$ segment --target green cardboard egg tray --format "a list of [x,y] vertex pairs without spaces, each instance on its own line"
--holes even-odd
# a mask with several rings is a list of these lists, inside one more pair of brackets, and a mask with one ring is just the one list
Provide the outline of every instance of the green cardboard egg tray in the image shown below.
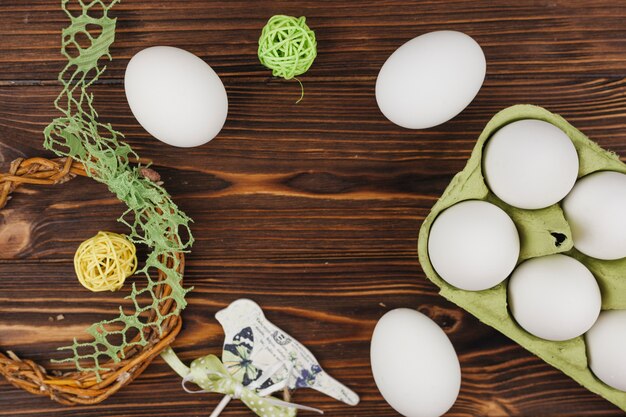
[[499,206],[510,216],[516,225],[520,238],[520,253],[518,264],[528,259],[558,253],[569,255],[581,261],[596,276],[602,295],[602,309],[626,309],[626,258],[611,261],[599,260],[585,256],[573,248],[571,230],[558,204],[539,210],[523,210],[508,205],[496,197],[487,187],[482,171],[482,154],[485,143],[498,129],[512,122],[524,119],[537,119],[551,123],[565,132],[574,144],[579,156],[579,178],[597,171],[614,171],[626,173],[626,166],[617,155],[603,149],[561,117],[540,107],[529,105],[515,105],[499,112],[489,121],[480,136],[464,169],[454,177],[421,226],[419,234],[418,247],[419,260],[427,277],[440,288],[441,295],[478,318],[482,322],[496,329],[548,363],[560,370],[591,391],[600,395],[626,411],[626,392],[613,389],[596,378],[588,366],[584,336],[562,342],[547,341],[533,336],[520,327],[511,316],[507,307],[507,280],[488,290],[473,292],[459,289],[449,284],[438,275],[431,264],[428,253],[428,240],[431,227],[438,214],[450,206],[465,200],[484,200]]

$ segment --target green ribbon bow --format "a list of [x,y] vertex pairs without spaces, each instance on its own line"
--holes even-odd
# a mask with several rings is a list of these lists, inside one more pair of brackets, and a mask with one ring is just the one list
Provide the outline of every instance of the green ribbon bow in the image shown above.
[[[223,394],[232,398],[239,399],[251,410],[260,417],[295,417],[298,409],[302,409],[320,412],[319,410],[283,401],[271,396],[261,396],[256,390],[245,386],[231,375],[219,358],[214,355],[208,355],[197,359],[193,361],[190,368],[183,364],[169,346],[160,354],[163,358],[183,379],[183,386],[187,392],[194,393],[210,392]],[[197,391],[190,391],[185,386],[185,382],[193,382],[203,390]]]

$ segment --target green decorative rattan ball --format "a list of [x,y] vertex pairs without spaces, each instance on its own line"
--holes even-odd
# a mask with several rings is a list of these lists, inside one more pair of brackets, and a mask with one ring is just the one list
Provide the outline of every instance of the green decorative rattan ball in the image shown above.
[[273,76],[291,79],[308,71],[317,55],[317,45],[315,34],[305,23],[306,18],[281,15],[272,16],[263,29],[259,41],[258,56],[261,63],[272,71]]

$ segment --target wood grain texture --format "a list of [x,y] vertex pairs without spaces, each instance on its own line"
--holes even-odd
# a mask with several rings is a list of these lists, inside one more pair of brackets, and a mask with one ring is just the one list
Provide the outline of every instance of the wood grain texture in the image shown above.
[[[416,258],[416,235],[422,220],[454,174],[462,169],[483,126],[496,111],[516,103],[538,104],[560,114],[603,146],[626,156],[626,5],[617,1],[362,1],[204,1],[124,0],[115,10],[119,28],[108,73],[93,89],[100,116],[123,132],[142,156],[153,159],[175,201],[194,219],[195,245],[187,260],[186,283],[195,287],[184,315],[186,325],[174,345],[185,360],[220,350],[222,336],[213,313],[239,297],[253,298],[264,307],[270,319],[310,347],[328,371],[360,394],[363,402],[354,409],[307,390],[297,391],[294,400],[324,409],[332,417],[397,417],[377,391],[369,367],[369,339],[376,321],[384,312],[397,307],[414,307],[434,318],[447,331],[460,357],[463,373],[461,394],[449,416],[620,416],[619,410],[437,295],[435,287],[426,280]],[[125,231],[115,220],[124,208],[104,187],[84,178],[50,190],[24,186],[0,216],[0,345],[36,361],[58,356],[54,350],[94,321],[113,316],[122,294],[90,294],[75,280],[71,259],[79,243],[99,230]],[[458,29],[475,37],[485,49],[489,68],[484,87],[469,108],[447,124],[425,131],[409,131],[390,124],[378,111],[373,93],[377,70],[395,48],[416,35],[436,29]],[[68,24],[56,0],[0,0],[0,164],[4,170],[15,157],[41,155],[42,129],[56,114],[52,102],[59,90],[55,78],[64,63],[59,51],[60,30]],[[227,125],[215,141],[195,149],[173,149],[149,137],[131,115],[124,96],[122,75],[129,58],[141,48],[161,44],[183,47],[206,59],[224,80],[230,103]],[[0,416],[207,416],[218,400],[217,396],[184,394],[177,376],[159,359],[137,381],[101,406],[66,409],[44,398],[36,398],[0,382]],[[304,78],[305,98],[298,106],[299,84],[272,79],[256,60],[256,40],[266,19],[277,13],[304,15],[319,38],[319,56]],[[228,406],[225,416],[252,415],[239,403]],[[48,321],[62,313],[63,321]]]

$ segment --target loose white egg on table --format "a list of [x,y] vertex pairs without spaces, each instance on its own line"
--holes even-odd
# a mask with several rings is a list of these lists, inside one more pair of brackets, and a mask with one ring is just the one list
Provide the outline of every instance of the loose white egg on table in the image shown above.
[[610,310],[608,311],[603,311],[594,326],[587,332],[585,336],[589,366],[592,371],[601,381],[614,388],[622,391],[626,391],[626,361],[625,357],[626,349],[626,310]]
[[503,201],[512,206],[524,209],[541,209],[557,203],[568,194],[576,182],[579,166],[578,154],[572,141],[562,130],[550,123],[540,120],[526,119],[511,123],[501,128],[487,141],[483,155],[483,173],[490,190]]
[[531,334],[540,338],[553,341],[563,341],[578,337],[590,329],[599,316],[601,308],[601,292],[593,274],[578,260],[560,254],[530,259],[524,262],[513,272],[508,284],[508,301],[511,313],[519,325]]
[[156,46],[142,50],[132,57],[126,69],[124,81],[126,96],[132,112],[140,124],[153,136],[163,142],[178,147],[191,147],[201,145],[213,139],[221,130],[226,120],[228,109],[228,99],[223,83],[213,69],[200,58],[185,50],[167,46]]
[[563,203],[563,211],[572,231],[573,244],[579,251],[591,257],[606,260],[613,260],[626,257],[626,175],[621,173],[609,171],[603,171],[588,175],[578,181],[571,192],[565,199]]
[[449,339],[439,326],[426,316],[414,310],[403,308],[388,311],[378,322],[373,333],[370,350],[372,371],[377,387],[386,401],[399,413],[407,417],[439,417],[451,408],[459,394],[461,379],[460,364],[455,351]]
[[486,60],[480,45],[472,38],[464,33],[453,31],[436,31],[419,36],[400,46],[386,61],[378,74],[375,90],[377,103],[384,116],[397,125],[412,129],[424,129],[444,123],[458,114],[469,105],[478,92],[484,80],[486,72]]
[[478,291],[490,288],[505,280],[513,270],[519,257],[520,247],[519,235],[513,221],[502,209],[490,203],[476,200],[471,200],[458,203],[439,214],[432,225],[428,242],[428,253],[432,266],[440,277],[450,284],[463,290]]

